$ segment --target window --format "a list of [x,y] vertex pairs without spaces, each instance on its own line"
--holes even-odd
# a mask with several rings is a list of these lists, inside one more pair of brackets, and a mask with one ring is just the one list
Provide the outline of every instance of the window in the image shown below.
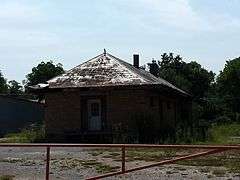
[[170,110],[171,108],[171,103],[169,102],[167,102],[167,109]]
[[154,98],[155,97],[150,97],[150,107],[155,107],[156,105]]
[[92,103],[91,106],[91,115],[94,116],[98,116],[99,114],[99,103]]

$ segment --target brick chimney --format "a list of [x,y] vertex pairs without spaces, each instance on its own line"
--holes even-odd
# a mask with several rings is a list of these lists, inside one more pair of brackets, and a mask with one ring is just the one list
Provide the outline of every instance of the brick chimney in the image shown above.
[[133,57],[133,65],[135,68],[139,68],[139,55],[138,54],[134,54]]

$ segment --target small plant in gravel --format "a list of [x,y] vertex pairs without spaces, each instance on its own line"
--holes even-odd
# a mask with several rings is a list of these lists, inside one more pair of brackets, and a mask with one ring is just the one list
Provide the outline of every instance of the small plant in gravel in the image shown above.
[[51,162],[52,165],[55,170],[57,166],[58,167],[63,170],[73,169],[77,168],[76,169],[80,170],[82,168],[93,168],[99,173],[106,173],[115,171],[119,168],[118,166],[114,166],[106,165],[101,162],[99,162],[96,160],[92,159],[88,160],[84,160],[80,159],[71,158],[69,159],[55,160]]
[[115,166],[113,167],[109,165],[104,165],[101,163],[99,164],[97,164],[95,168],[98,173],[103,173],[114,172],[121,167],[118,166]]
[[176,172],[169,170],[165,172],[167,173],[165,174],[174,174]]
[[211,174],[208,174],[207,177],[209,179],[215,177]]
[[163,150],[149,149],[131,149],[127,151],[126,156],[128,159],[129,160],[133,161],[135,160],[152,161],[156,161],[163,160],[168,158],[173,157],[176,155],[176,152],[170,149]]
[[109,158],[113,159],[115,158],[111,155],[107,154],[108,155],[103,155],[102,158]]
[[200,172],[205,173],[209,173],[210,171],[210,169],[208,168],[202,168],[201,167]]
[[0,162],[4,162],[11,163],[23,162],[23,159],[21,158],[13,158],[7,157],[9,158],[0,159]]
[[115,156],[119,156],[120,154],[121,153],[113,152],[108,155]]
[[94,152],[89,152],[90,155],[94,156],[98,156],[103,154],[103,152],[99,151],[92,151]]
[[98,173],[105,173],[112,172],[116,171],[119,167],[118,166],[114,166],[114,167],[109,165],[105,165],[102,163],[95,160],[89,160],[87,161],[83,161],[81,165],[85,167],[85,168],[89,168],[94,167]]
[[212,174],[213,174],[218,177],[222,177],[225,176],[226,172],[226,170],[220,169],[217,169],[213,170]]
[[185,167],[179,166],[175,166],[177,167],[173,167],[177,170],[182,171],[186,171],[188,169]]
[[0,180],[13,180],[14,176],[10,175],[0,175]]
[[83,161],[82,160],[81,165],[87,168],[88,168],[101,164],[95,160],[85,160],[87,161]]

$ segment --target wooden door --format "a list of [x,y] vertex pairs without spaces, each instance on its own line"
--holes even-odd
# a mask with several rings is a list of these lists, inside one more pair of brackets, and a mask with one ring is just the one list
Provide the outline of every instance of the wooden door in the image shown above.
[[102,124],[101,115],[101,100],[99,99],[90,99],[92,100],[88,100],[88,129],[92,131],[102,130],[101,129]]

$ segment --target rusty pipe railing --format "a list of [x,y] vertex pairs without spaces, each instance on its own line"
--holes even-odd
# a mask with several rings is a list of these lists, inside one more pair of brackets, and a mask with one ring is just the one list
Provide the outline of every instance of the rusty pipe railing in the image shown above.
[[[121,171],[110,173],[88,178],[88,180],[99,179],[112,176],[123,174],[131,172],[148,168],[165,164],[168,164],[183,160],[204,156],[221,152],[231,150],[240,150],[240,145],[161,145],[139,144],[18,144],[2,143],[4,144],[0,144],[0,147],[42,147],[46,148],[46,169],[45,174],[46,172],[45,179],[49,180],[50,166],[50,152],[52,147],[80,147],[87,148],[85,147],[94,148],[121,148],[122,154],[122,164]],[[161,161],[156,163],[144,166],[134,168],[130,169],[126,169],[125,165],[126,161],[125,156],[126,158],[126,148],[161,148],[182,149],[205,149],[208,151],[193,154],[175,158],[173,159]]]

